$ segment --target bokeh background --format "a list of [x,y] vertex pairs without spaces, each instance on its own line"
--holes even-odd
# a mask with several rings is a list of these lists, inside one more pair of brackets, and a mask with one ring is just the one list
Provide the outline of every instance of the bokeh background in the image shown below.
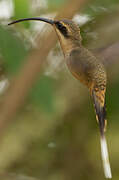
[[41,22],[26,22],[7,27],[8,23],[15,19],[33,17],[37,16],[50,18],[61,17],[67,17],[71,18],[77,23],[81,29],[82,41],[83,45],[89,49],[104,63],[107,70],[108,80],[106,99],[107,105],[107,114],[108,124],[106,133],[109,149],[110,159],[112,170],[114,180],[119,180],[119,1],[117,0],[39,0],[0,0],[0,180],[93,180],[101,180],[105,179],[104,177],[100,151],[99,129],[95,117],[93,106],[87,89],[76,80],[69,72],[65,64],[65,61],[59,44],[56,40],[56,36],[51,26]]

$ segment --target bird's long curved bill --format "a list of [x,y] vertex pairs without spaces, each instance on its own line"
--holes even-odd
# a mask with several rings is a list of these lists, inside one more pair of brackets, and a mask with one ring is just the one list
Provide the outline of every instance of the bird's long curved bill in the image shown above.
[[33,21],[31,20],[36,21],[42,21],[48,23],[52,25],[54,24],[54,21],[50,19],[37,17],[32,17],[34,18],[25,18],[13,21],[7,25],[10,25],[21,22],[26,21],[31,21],[29,20]]

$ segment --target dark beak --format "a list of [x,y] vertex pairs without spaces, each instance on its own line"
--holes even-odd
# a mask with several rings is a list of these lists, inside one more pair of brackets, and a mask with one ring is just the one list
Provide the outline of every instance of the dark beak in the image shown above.
[[24,21],[31,21],[29,20],[42,21],[48,23],[52,25],[55,23],[54,21],[49,19],[37,17],[33,18],[27,18],[16,20],[8,24],[9,25],[10,25]]

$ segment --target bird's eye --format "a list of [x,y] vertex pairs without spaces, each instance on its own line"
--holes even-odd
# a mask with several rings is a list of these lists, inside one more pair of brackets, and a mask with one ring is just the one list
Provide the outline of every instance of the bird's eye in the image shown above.
[[59,22],[56,22],[56,24],[57,28],[61,31],[64,36],[67,36],[67,29],[64,25]]
[[63,30],[61,29],[65,27],[59,22],[57,22],[56,25],[59,30]]

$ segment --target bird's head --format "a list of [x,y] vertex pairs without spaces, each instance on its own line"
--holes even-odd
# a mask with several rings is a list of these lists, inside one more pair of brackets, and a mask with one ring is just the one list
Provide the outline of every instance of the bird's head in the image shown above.
[[76,41],[75,40],[79,41],[81,40],[80,31],[80,30],[77,24],[76,25],[73,21],[66,19],[62,19],[64,20],[54,21],[54,28],[55,28],[58,35],[58,36],[62,37],[62,35],[65,39],[69,40],[68,39],[72,40]]

